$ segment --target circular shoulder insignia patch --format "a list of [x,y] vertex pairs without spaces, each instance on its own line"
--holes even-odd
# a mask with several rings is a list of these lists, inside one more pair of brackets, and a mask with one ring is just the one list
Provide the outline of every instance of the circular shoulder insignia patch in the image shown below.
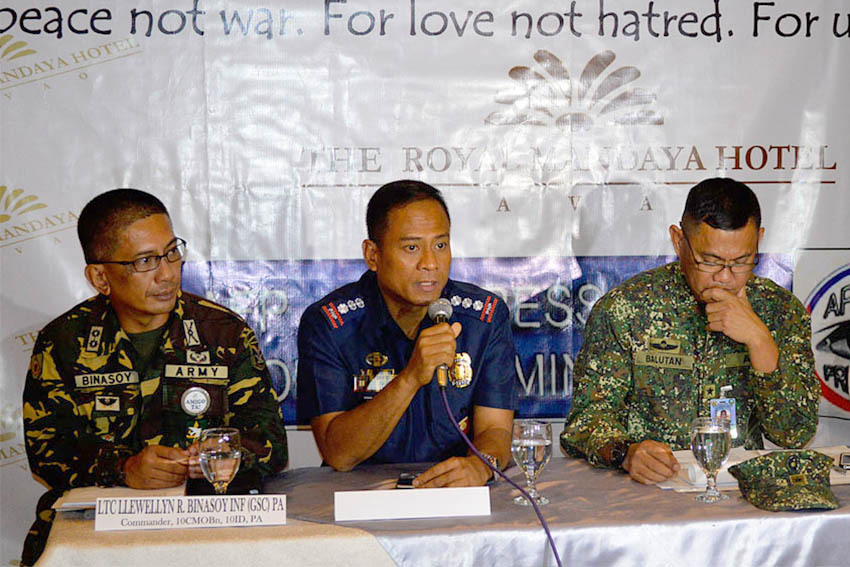
[[210,394],[204,388],[198,387],[191,387],[184,391],[181,397],[181,408],[188,414],[194,416],[202,414],[210,407],[211,401]]
[[31,357],[30,365],[29,369],[34,379],[40,379],[42,371],[43,365],[43,353],[38,353]]
[[471,359],[468,353],[464,352],[460,353],[456,353],[455,360],[450,373],[450,381],[453,386],[457,388],[464,388],[470,385],[473,376],[473,372],[471,364]]

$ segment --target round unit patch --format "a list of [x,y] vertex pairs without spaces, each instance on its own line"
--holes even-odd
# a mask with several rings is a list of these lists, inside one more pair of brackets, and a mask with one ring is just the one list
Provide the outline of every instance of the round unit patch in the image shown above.
[[812,340],[817,375],[820,380],[823,398],[838,408],[850,413],[850,343],[850,265],[845,265],[828,276],[816,286],[805,304],[811,314]]
[[205,412],[211,406],[211,398],[209,394],[204,388],[198,387],[191,387],[184,391],[181,397],[181,407],[188,415],[196,416]]

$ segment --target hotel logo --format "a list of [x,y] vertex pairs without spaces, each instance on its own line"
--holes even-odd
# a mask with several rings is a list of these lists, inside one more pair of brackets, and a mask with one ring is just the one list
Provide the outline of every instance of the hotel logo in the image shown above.
[[24,57],[36,54],[35,50],[27,47],[27,42],[23,41],[13,41],[14,37],[10,34],[0,35],[0,61],[9,62]]
[[513,66],[507,75],[517,83],[514,87],[498,94],[494,101],[508,108],[492,112],[484,121],[491,125],[557,126],[561,130],[578,131],[590,130],[593,126],[664,125],[664,119],[653,107],[657,97],[653,92],[633,85],[642,75],[637,68],[630,65],[609,70],[617,56],[610,49],[599,53],[590,59],[579,76],[573,76],[558,56],[547,50],[538,50],[533,56],[536,66]]
[[10,190],[6,185],[0,185],[0,225],[9,221],[15,216],[19,216],[40,209],[46,208],[46,205],[38,201],[38,197],[34,195],[26,195],[23,189],[18,188]]
[[[4,248],[47,235],[53,235],[76,227],[77,214],[72,211],[53,213],[40,213],[36,215],[30,214],[45,209],[49,206],[42,202],[37,195],[27,193],[24,189],[18,188],[10,189],[9,185],[0,185],[0,249]],[[16,247],[17,252],[22,253],[22,248]]]

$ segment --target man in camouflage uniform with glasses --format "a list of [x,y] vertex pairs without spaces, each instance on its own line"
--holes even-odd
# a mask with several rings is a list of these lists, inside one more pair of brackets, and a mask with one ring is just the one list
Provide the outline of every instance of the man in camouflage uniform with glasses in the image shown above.
[[669,233],[679,261],[639,274],[610,291],[594,306],[586,327],[583,346],[574,368],[575,384],[571,410],[560,443],[570,455],[583,456],[594,466],[623,467],[635,481],[650,485],[671,478],[680,468],[671,451],[689,448],[689,425],[694,418],[727,411],[733,419],[733,446],[763,448],[762,436],[785,448],[802,447],[815,433],[820,388],[814,372],[809,314],[789,291],[751,272],[758,262],[758,245],[763,235],[760,208],[755,194],[745,185],[731,179],[715,178],[698,183],[689,193],[680,226],[670,226]]
[[39,502],[36,522],[25,543],[23,563],[33,563],[43,548],[53,517],[50,505],[68,488],[95,485],[123,485],[144,490],[177,486],[190,478],[202,478],[196,442],[203,427],[230,426],[241,430],[243,450],[241,470],[267,475],[281,470],[287,463],[287,444],[278,401],[255,334],[236,314],[209,300],[181,291],[181,269],[186,243],[174,235],[167,210],[155,196],[132,189],[114,189],[91,200],[79,215],[78,232],[86,261],[85,276],[98,293],[48,324],[40,333],[33,352],[22,399],[27,454],[33,476],[51,489]]

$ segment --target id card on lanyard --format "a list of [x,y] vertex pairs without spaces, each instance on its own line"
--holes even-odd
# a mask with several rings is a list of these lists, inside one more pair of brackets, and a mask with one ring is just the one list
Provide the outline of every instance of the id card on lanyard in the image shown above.
[[732,439],[736,439],[738,435],[737,427],[736,402],[735,398],[726,397],[726,393],[732,391],[732,386],[721,386],[721,394],[719,398],[710,399],[710,418],[722,418],[729,419],[730,423],[730,432]]

